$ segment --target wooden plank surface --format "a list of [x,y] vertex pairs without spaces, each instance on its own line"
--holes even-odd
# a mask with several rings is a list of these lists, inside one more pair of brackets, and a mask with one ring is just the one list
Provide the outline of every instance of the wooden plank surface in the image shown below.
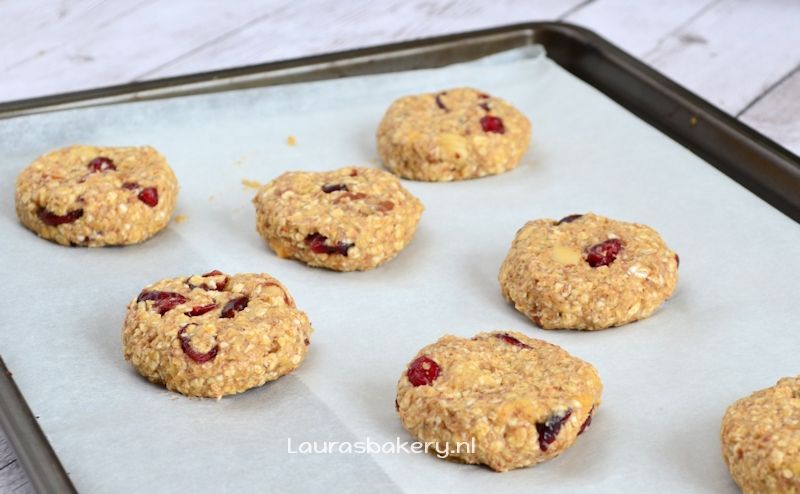
[[[800,150],[800,2],[793,0],[637,0],[493,0],[383,0],[340,2],[329,0],[294,1],[284,0],[223,2],[211,0],[0,0],[0,101],[4,101],[294,57],[527,21],[560,19],[587,26],[798,154]],[[32,489],[0,430],[0,492],[32,493]]]

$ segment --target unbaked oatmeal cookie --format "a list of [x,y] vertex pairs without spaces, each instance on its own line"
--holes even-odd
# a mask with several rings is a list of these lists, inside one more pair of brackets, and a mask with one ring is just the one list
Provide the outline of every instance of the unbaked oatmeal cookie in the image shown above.
[[646,225],[617,221],[590,213],[583,215],[570,215],[558,221],[543,219],[529,222],[518,231],[507,256],[500,269],[499,279],[503,296],[536,324],[545,329],[571,329],[594,330],[617,326],[648,317],[671,296],[677,284],[679,259],[677,254],[668,248],[657,232]]
[[287,172],[262,187],[253,200],[256,208],[256,227],[271,249],[280,257],[297,259],[309,265],[341,271],[366,270],[374,268],[392,259],[411,241],[424,208],[419,200],[403,187],[398,179],[385,171],[367,168],[349,167],[330,172]]
[[146,240],[164,228],[169,222],[175,206],[178,190],[176,177],[163,156],[151,147],[100,147],[77,145],[50,152],[38,158],[21,172],[17,179],[15,197],[17,214],[22,224],[43,238],[65,245],[93,247],[134,244]]
[[780,380],[775,386],[758,391],[732,404],[727,410],[722,421],[721,432],[722,451],[723,457],[733,479],[741,488],[744,494],[800,494],[800,377],[788,377]]
[[393,102],[384,115],[377,132],[377,144],[380,158],[388,169],[404,178],[427,181],[450,181],[468,179],[501,173],[515,168],[528,148],[531,135],[530,121],[518,110],[505,101],[478,90],[470,88],[456,88],[444,91],[403,97]]
[[600,404],[602,384],[593,366],[569,354],[558,346],[514,332],[497,331],[479,334],[470,339],[447,335],[421,350],[409,364],[398,382],[396,405],[402,423],[411,434],[421,441],[436,444],[436,451],[447,451],[451,457],[472,464],[484,464],[498,472],[533,465],[555,457],[572,445],[591,423],[592,416]]
[[266,274],[244,274],[228,275],[216,270],[206,274],[162,280],[148,286],[129,304],[122,334],[125,359],[131,362],[138,372],[152,382],[165,385],[169,389],[190,396],[219,398],[224,395],[236,394],[279,378],[297,368],[306,355],[312,328],[306,314],[298,309],[286,288],[277,280]]

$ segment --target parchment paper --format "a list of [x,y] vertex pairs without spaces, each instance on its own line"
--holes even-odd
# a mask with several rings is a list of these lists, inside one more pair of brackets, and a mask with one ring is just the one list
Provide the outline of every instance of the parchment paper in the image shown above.
[[[718,432],[724,409],[735,400],[798,371],[798,287],[800,232],[798,225],[677,144],[563,70],[534,48],[448,68],[296,85],[38,115],[0,122],[2,181],[0,227],[3,240],[0,351],[76,486],[84,492],[590,492],[737,492],[721,460]],[[276,258],[254,231],[253,191],[242,188],[241,179],[267,181],[286,170],[325,170],[353,164],[377,165],[374,132],[386,107],[400,95],[464,85],[476,86],[513,102],[533,121],[533,146],[518,169],[499,176],[458,183],[404,183],[427,206],[414,241],[391,263],[366,273],[335,273]],[[515,329],[559,345],[596,365],[605,385],[602,405],[587,433],[559,459],[501,475],[482,467],[457,464],[422,454],[288,454],[288,441],[410,441],[394,410],[395,383],[416,350],[447,332],[465,336],[492,329]],[[215,268],[231,272],[268,272],[285,282],[315,327],[309,358],[295,373],[263,387],[222,401],[189,399],[147,383],[122,358],[120,333],[126,305],[146,284],[162,278],[202,272]],[[652,225],[681,256],[680,280],[675,296],[652,318],[617,329],[589,333],[539,330],[501,299],[497,272],[516,231],[526,220],[588,211]],[[13,207],[14,177],[42,152],[74,143],[109,145],[153,145],[167,156],[182,185],[176,212],[188,217],[140,246],[98,249],[64,248],[37,238],[18,224]],[[297,137],[297,146],[286,145],[289,135]]]

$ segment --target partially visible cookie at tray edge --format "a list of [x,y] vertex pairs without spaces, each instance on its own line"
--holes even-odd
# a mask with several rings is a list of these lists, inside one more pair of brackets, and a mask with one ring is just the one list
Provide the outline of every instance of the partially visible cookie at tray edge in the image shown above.
[[497,471],[504,471],[533,465],[555,457],[570,447],[589,426],[593,415],[601,403],[602,384],[594,366],[569,354],[558,346],[514,332],[494,331],[466,338],[447,335],[420,350],[401,375],[397,387],[396,407],[404,427],[418,440],[435,444],[438,451],[447,451],[454,458],[470,464],[484,464]]
[[387,110],[377,130],[377,146],[379,155],[386,168],[404,178],[426,181],[449,181],[469,179],[498,174],[515,168],[528,148],[531,136],[531,126],[529,120],[508,102],[474,88],[454,88],[434,93],[428,93],[403,97],[393,102]]
[[677,284],[679,256],[670,250],[656,231],[645,225],[618,221],[589,213],[584,215],[572,215],[559,220],[544,219],[527,222],[517,233],[510,250],[500,269],[499,280],[503,296],[536,324],[545,329],[571,329],[594,330],[623,325],[649,316],[671,296]]
[[122,333],[124,356],[138,372],[152,382],[165,385],[168,389],[190,396],[217,398],[242,392],[278,378],[296,369],[305,358],[310,341],[312,327],[305,313],[299,310],[285,286],[267,274],[243,274],[229,275],[216,270],[205,274],[161,280],[146,287],[129,303]]
[[745,494],[776,493],[800,493],[800,376],[783,378],[776,385],[756,392],[733,403],[726,411],[721,424],[722,455],[732,477]]
[[279,258],[293,258],[312,266],[341,271],[366,270],[374,268],[394,258],[412,239],[424,208],[419,200],[406,189],[396,177],[383,170],[359,167],[348,167],[328,172],[286,172],[262,187],[253,200],[256,210],[256,229]]
[[75,145],[50,152],[39,157],[21,172],[16,180],[15,201],[17,214],[22,224],[41,237],[63,245],[96,247],[139,243],[153,236],[168,224],[174,209],[178,192],[177,179],[163,156],[151,147],[102,147]]

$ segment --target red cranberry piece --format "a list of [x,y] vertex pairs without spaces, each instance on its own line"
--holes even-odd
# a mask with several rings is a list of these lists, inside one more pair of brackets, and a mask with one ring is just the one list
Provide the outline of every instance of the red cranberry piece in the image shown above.
[[333,245],[326,244],[327,237],[318,233],[314,233],[309,235],[305,238],[305,242],[309,247],[312,252],[319,254],[338,254],[347,257],[348,250],[355,244],[351,243],[348,243],[340,241]]
[[504,134],[505,130],[503,122],[501,118],[494,116],[490,116],[488,115],[481,118],[480,121],[481,126],[484,132],[488,132],[495,133]]
[[489,104],[484,102],[485,103],[480,103],[479,105],[484,111],[489,112],[490,110]]
[[148,301],[153,301],[152,307],[160,315],[162,315],[170,310],[181,304],[185,303],[189,300],[182,295],[174,292],[154,291],[144,291],[137,297],[137,302]]
[[92,159],[87,166],[92,173],[98,172],[102,172],[110,170],[116,170],[116,167],[111,159],[103,156]]
[[581,426],[579,430],[578,435],[581,435],[591,424],[594,407],[593,406],[590,410],[587,418]]
[[353,177],[357,176],[358,175],[358,171],[357,169],[353,169],[350,173],[350,176]]
[[325,193],[331,193],[337,191],[348,191],[348,188],[346,184],[338,183],[340,184],[326,184],[322,186],[322,191]]
[[77,220],[83,216],[83,209],[78,209],[67,212],[65,215],[57,215],[43,208],[41,208],[37,211],[37,215],[40,220],[47,225],[52,226],[58,226],[64,224],[71,223]]
[[436,95],[435,99],[437,107],[445,111],[449,111],[449,110],[444,104],[441,98],[443,96],[447,94],[446,92],[443,92]]
[[483,99],[489,99],[490,97],[490,95],[486,93],[480,93],[479,95],[478,93],[478,98]]
[[571,215],[566,216],[555,223],[558,225],[565,223],[570,223],[582,217],[584,215],[582,214],[573,214]]
[[139,188],[139,184],[136,182],[126,182],[122,184],[122,188],[128,190],[134,190]]
[[235,317],[236,313],[243,310],[247,307],[249,300],[248,296],[241,296],[231,300],[224,305],[222,309],[220,317],[223,318],[231,318]]
[[589,247],[586,251],[586,261],[592,268],[603,266],[607,266],[614,262],[622,249],[622,243],[620,239],[612,238]]
[[439,365],[433,360],[426,356],[421,356],[411,362],[408,368],[407,376],[412,385],[415,387],[423,385],[429,385],[438,378],[440,371]]
[[516,338],[512,336],[505,333],[502,333],[493,335],[497,338],[501,339],[507,343],[518,347],[528,349],[532,348],[532,347],[522,342]]
[[680,259],[678,254],[676,252],[675,256],[675,260],[678,268],[680,265]]
[[539,438],[540,451],[547,452],[548,446],[556,440],[561,428],[568,418],[571,416],[572,410],[568,408],[563,415],[552,415],[544,422],[539,422],[535,423]]
[[204,305],[192,307],[192,309],[184,314],[188,316],[193,317],[202,315],[207,313],[216,308],[218,304],[213,303]]
[[393,210],[395,206],[393,202],[386,200],[388,201],[384,201],[380,202],[377,206],[377,210],[382,213],[386,213]]
[[143,202],[150,207],[155,207],[158,203],[158,193],[156,187],[148,187],[141,190],[137,196],[139,200]]
[[182,351],[192,360],[197,363],[204,363],[213,360],[216,356],[219,349],[219,345],[215,345],[212,349],[205,353],[198,352],[191,347],[191,338],[186,333],[187,326],[183,326],[178,333],[178,338],[179,336]]
[[[224,290],[226,286],[228,281],[227,276],[222,280],[217,282],[213,287],[208,283],[204,282],[199,285],[195,285],[190,282],[191,277],[187,281],[188,286],[192,289],[196,288],[200,288],[207,291],[210,290],[216,291],[220,291]],[[203,274],[202,277],[207,277],[224,275],[225,274],[218,270],[213,270],[213,271]]]

